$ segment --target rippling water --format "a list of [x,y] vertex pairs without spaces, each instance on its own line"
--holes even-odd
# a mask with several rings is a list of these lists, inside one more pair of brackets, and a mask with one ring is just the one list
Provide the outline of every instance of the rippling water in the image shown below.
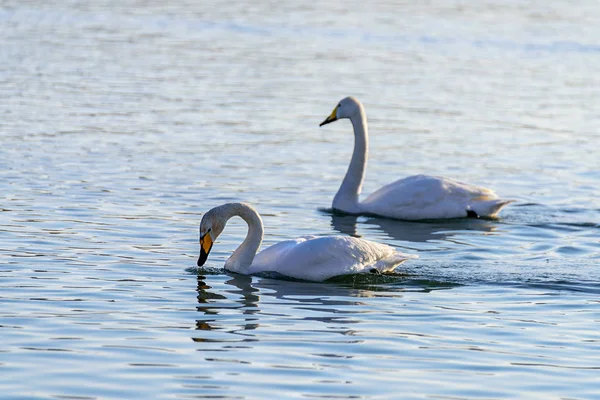
[[[400,2],[171,2],[167,4],[110,0],[87,2],[3,2],[0,11],[0,130],[0,398],[430,398],[435,399],[600,398],[600,164],[596,153],[600,120],[600,13],[596,2],[435,2],[425,5]],[[221,267],[246,233],[244,224],[233,220],[213,250],[206,270],[194,268],[201,213],[228,200],[254,203],[265,221],[265,245],[304,234],[349,234],[383,242],[420,256],[391,276],[344,277],[322,284],[228,274]],[[353,139],[349,122],[317,128],[339,99],[351,93],[362,100],[369,116],[371,139],[365,194],[397,178],[418,173],[438,174],[494,188],[502,197],[517,200],[503,211],[499,221],[468,220],[422,223],[336,215],[327,211],[349,163]]]

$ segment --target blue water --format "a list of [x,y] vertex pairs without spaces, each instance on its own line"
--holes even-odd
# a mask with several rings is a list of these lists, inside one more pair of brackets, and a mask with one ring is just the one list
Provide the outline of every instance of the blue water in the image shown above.
[[[307,4],[208,1],[152,4],[106,0],[90,2],[4,2],[0,8],[0,306],[0,399],[183,398],[598,399],[600,395],[600,172],[597,149],[600,114],[600,10],[595,2],[478,2],[474,5],[442,0],[424,5],[381,1]],[[204,211],[228,201],[248,201],[260,211],[265,225],[265,245],[305,234],[349,234],[388,244],[421,257],[404,264],[393,276],[346,276],[323,284],[225,273],[223,263],[247,233],[242,221],[232,220],[213,249],[206,268],[197,269],[198,225]],[[516,200],[497,219],[415,222],[335,215],[328,210],[350,160],[353,136],[348,121],[317,127],[343,96],[355,95],[365,104],[370,126],[370,156],[364,188],[365,195],[397,178],[420,173],[436,174],[491,187],[504,198]]]

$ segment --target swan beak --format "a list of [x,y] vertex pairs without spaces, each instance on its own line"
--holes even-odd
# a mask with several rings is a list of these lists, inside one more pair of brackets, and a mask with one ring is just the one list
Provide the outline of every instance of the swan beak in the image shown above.
[[336,107],[333,111],[319,126],[322,126],[335,121],[337,120],[337,111],[338,107]]
[[199,267],[204,265],[207,260],[209,254],[211,250],[213,245],[213,241],[209,233],[207,231],[207,233],[203,235],[200,239],[200,255],[197,264]]

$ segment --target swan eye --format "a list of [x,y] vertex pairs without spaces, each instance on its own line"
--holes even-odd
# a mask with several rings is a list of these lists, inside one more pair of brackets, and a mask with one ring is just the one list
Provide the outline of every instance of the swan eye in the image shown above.
[[341,107],[341,103],[339,103],[337,107],[340,108]]

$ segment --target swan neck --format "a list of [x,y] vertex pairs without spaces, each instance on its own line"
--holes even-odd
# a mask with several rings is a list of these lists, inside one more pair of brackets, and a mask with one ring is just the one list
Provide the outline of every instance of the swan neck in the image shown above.
[[244,240],[228,259],[225,264],[225,268],[231,271],[246,274],[253,261],[262,241],[264,232],[262,220],[257,211],[249,205],[241,203],[232,203],[227,205],[226,216],[227,220],[235,216],[241,217],[248,224],[248,231]]
[[366,116],[361,106],[359,112],[349,119],[352,123],[355,137],[353,154],[348,169],[336,196],[334,197],[333,208],[347,213],[360,213],[359,196],[362,190],[362,185],[364,178],[368,155],[368,129]]

